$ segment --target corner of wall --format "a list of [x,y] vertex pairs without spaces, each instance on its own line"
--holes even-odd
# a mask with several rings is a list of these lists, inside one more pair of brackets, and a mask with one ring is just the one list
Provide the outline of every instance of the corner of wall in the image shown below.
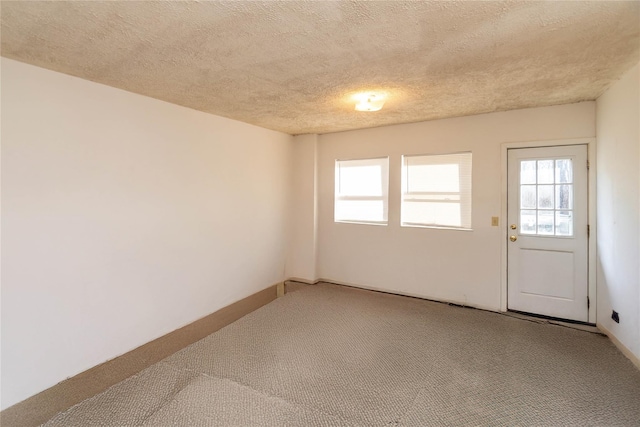
[[[596,176],[597,184],[597,324],[635,364],[640,357],[640,270],[637,265],[640,251],[640,126],[638,119],[640,112],[640,62],[628,71],[596,100],[597,170]],[[612,309],[619,313],[619,323],[612,320]]]
[[285,272],[286,277],[314,283],[317,279],[318,199],[317,195],[318,189],[317,181],[318,177],[317,162],[318,146],[318,134],[305,134],[294,137],[292,176],[292,192],[289,250]]

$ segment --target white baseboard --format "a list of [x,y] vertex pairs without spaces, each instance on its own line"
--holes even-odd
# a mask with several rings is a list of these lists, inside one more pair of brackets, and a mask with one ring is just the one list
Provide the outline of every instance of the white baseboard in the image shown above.
[[606,334],[609,338],[620,351],[640,370],[640,359],[629,349],[610,331],[600,323],[596,323],[596,327]]

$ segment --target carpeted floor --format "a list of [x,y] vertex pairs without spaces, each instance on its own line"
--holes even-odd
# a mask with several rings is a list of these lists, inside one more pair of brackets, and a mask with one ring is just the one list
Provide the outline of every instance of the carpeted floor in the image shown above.
[[640,372],[602,335],[549,324],[541,324],[499,314],[426,301],[321,283],[292,292],[128,379],[52,418],[45,426],[177,426],[234,425],[299,426],[314,425],[375,426],[400,425],[415,426],[480,425],[503,426],[640,426]]

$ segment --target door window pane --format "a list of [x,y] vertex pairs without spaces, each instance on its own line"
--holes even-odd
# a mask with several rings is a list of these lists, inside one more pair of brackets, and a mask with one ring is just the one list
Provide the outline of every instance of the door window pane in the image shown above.
[[540,210],[538,213],[538,234],[543,235],[554,235],[554,211],[544,211]]
[[521,209],[536,209],[536,185],[521,185]]
[[537,173],[538,171],[537,180],[538,184],[554,184],[554,160],[540,160],[536,162],[538,163]]
[[536,161],[534,160],[532,161],[522,161],[521,165],[520,184],[536,184]]
[[536,234],[537,226],[537,219],[535,210],[521,210],[520,227],[520,234]]
[[539,160],[524,160],[520,162],[520,234],[528,234],[550,236],[573,236],[573,170],[572,159],[541,159]]
[[556,207],[559,209],[572,209],[572,201],[573,203],[572,196],[572,185],[556,185]]
[[538,202],[537,209],[554,209],[554,185],[538,185]]
[[563,236],[573,236],[573,224],[572,211],[556,211],[556,235]]
[[560,159],[556,161],[556,174],[555,183],[572,183],[572,159]]

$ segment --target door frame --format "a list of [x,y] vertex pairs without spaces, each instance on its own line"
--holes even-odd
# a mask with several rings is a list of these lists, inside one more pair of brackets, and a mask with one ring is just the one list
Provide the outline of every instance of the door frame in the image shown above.
[[500,214],[501,220],[499,221],[501,244],[501,296],[500,311],[507,312],[507,288],[508,284],[507,275],[507,238],[508,234],[507,225],[508,220],[507,216],[508,170],[508,149],[532,148],[577,145],[587,145],[587,157],[589,164],[589,168],[587,176],[588,182],[587,196],[588,200],[587,222],[590,227],[590,234],[588,240],[588,288],[587,292],[590,303],[588,311],[588,323],[596,324],[597,295],[596,288],[596,238],[597,234],[596,225],[596,166],[595,162],[596,146],[596,138],[578,138],[570,139],[512,142],[501,143],[501,209]]

